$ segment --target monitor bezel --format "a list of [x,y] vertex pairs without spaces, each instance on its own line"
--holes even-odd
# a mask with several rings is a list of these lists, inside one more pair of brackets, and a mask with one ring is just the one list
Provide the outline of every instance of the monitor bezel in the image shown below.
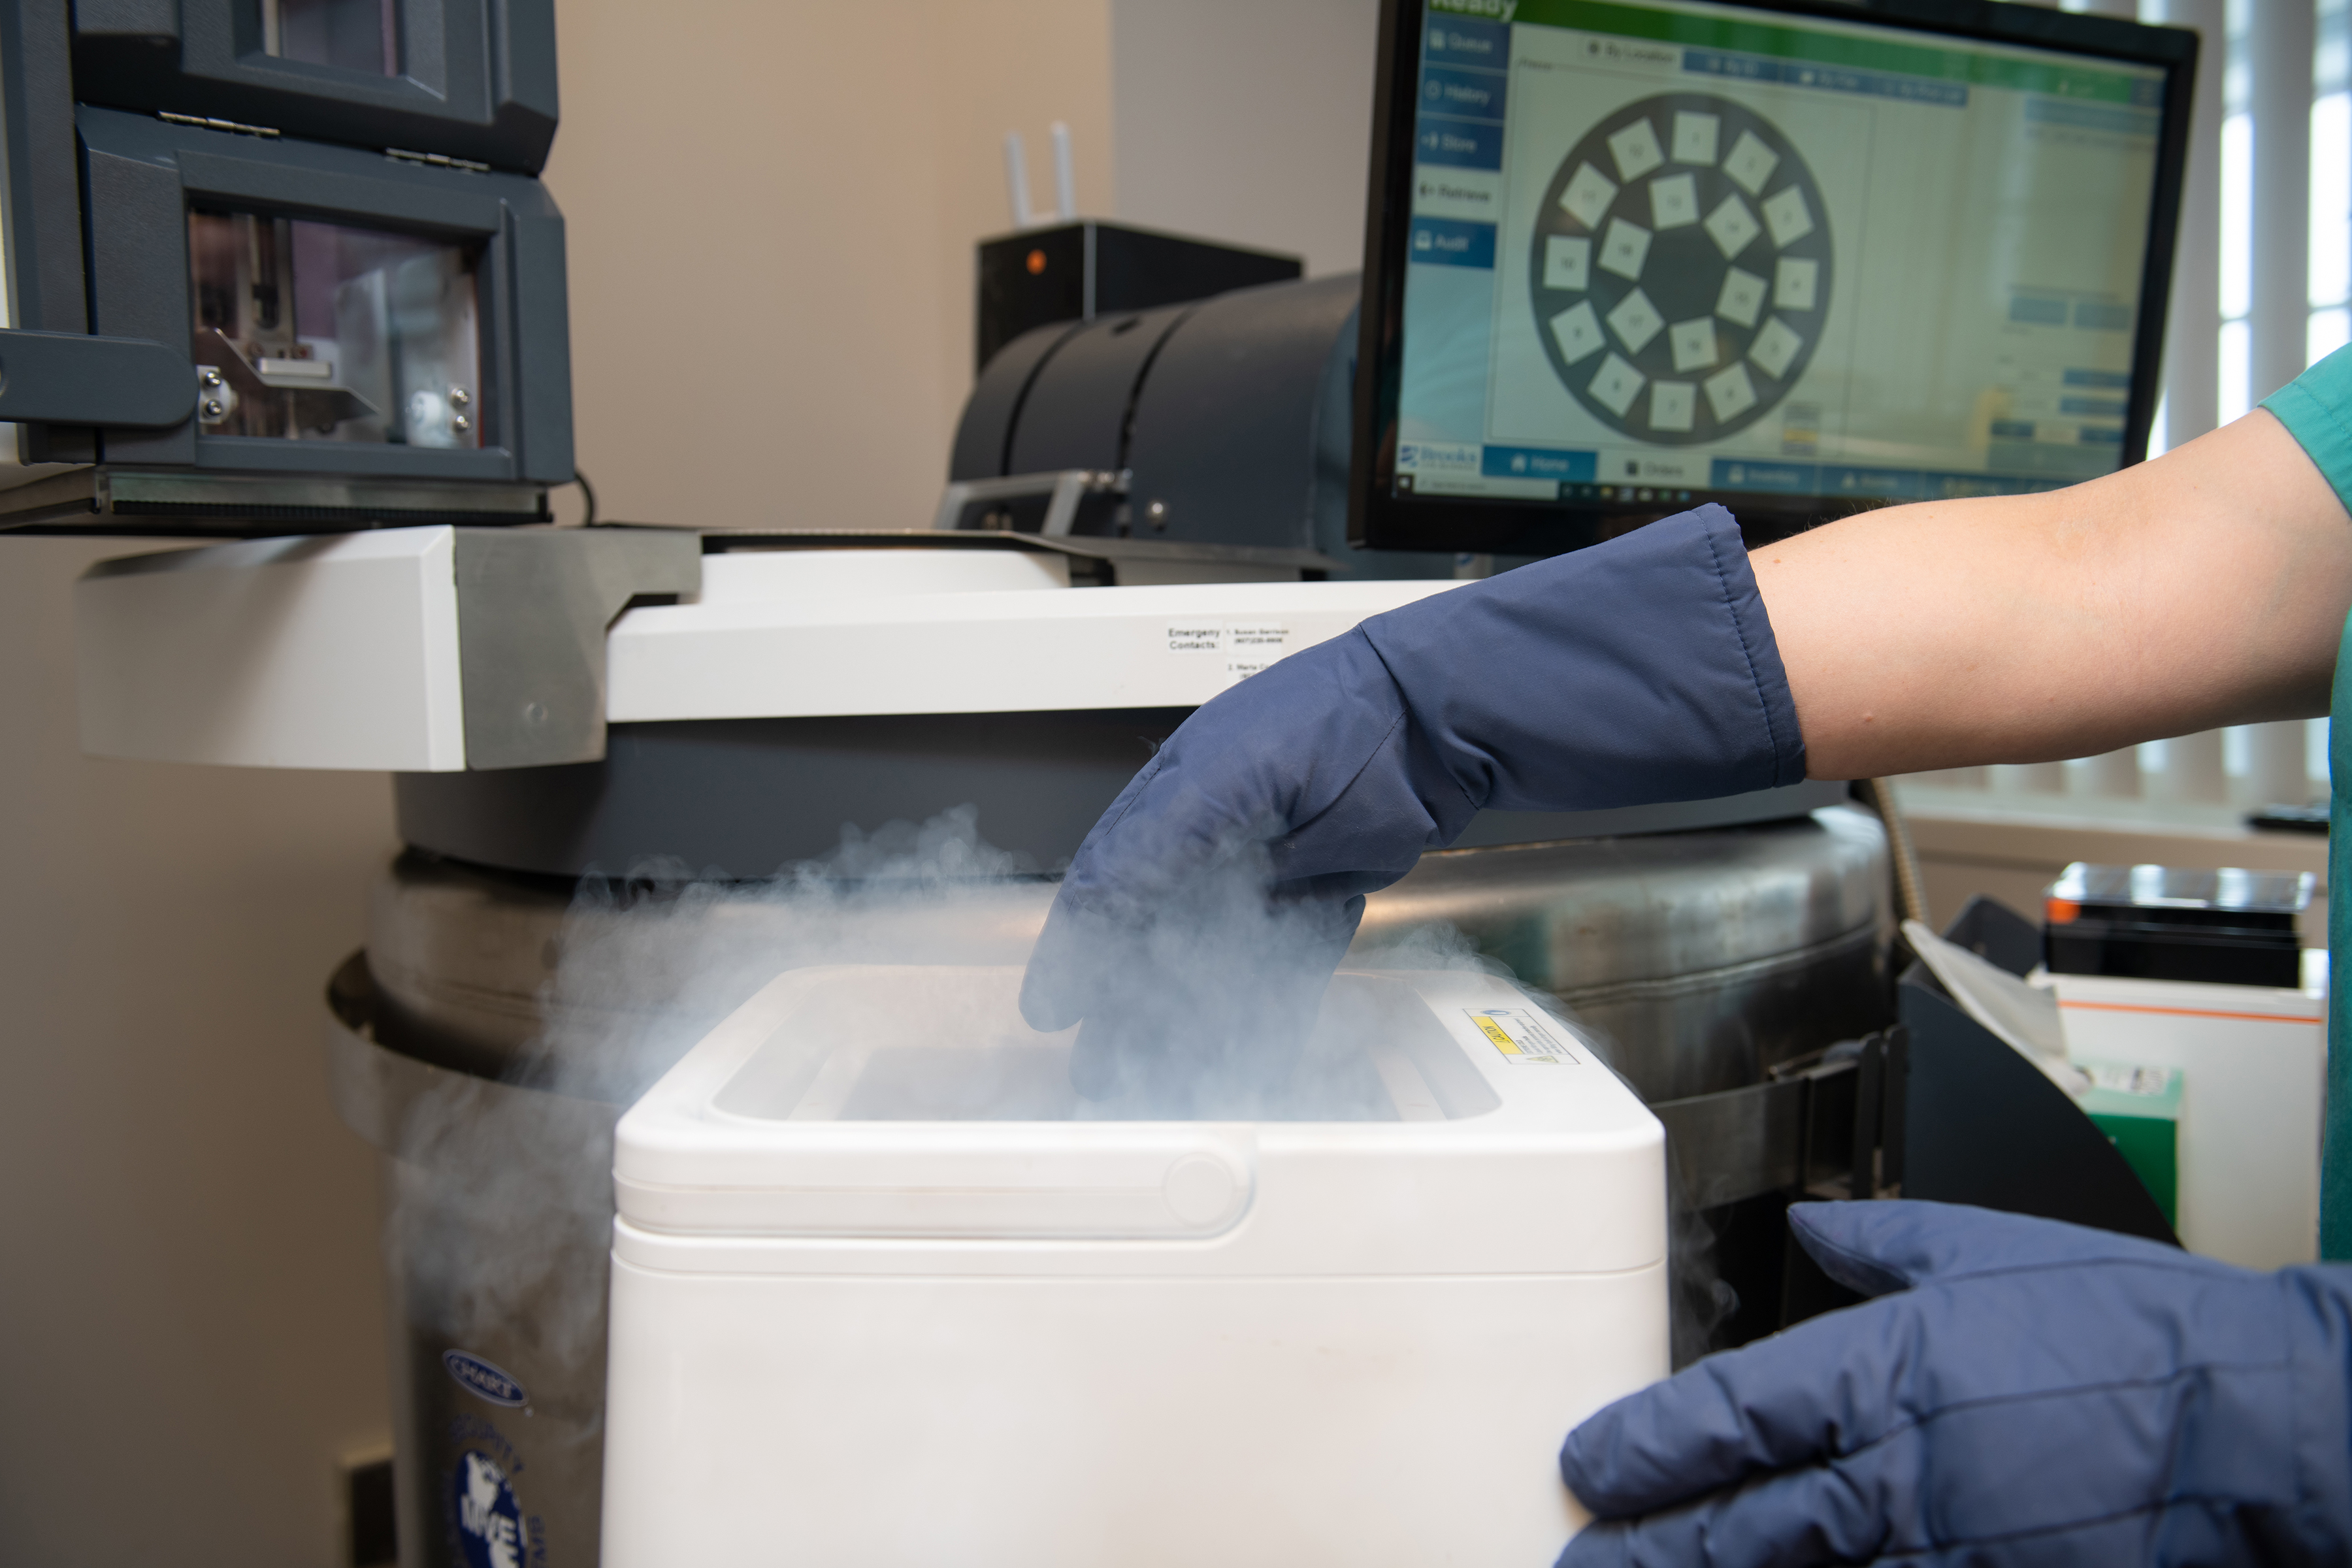
[[[1414,164],[1412,122],[1427,0],[1381,0],[1349,486],[1349,543],[1360,548],[1546,556],[1581,548],[1709,500],[1732,510],[1752,545],[1897,499],[1694,490],[1687,500],[1522,500],[1514,498],[1400,496],[1395,488],[1395,431],[1402,353],[1402,317]],[[1725,0],[1748,9],[1898,27],[1956,37],[2060,51],[2165,70],[2164,101],[2123,442],[2125,468],[2143,459],[2159,397],[2164,336],[2193,105],[2200,37],[2192,30],[1990,0]]]

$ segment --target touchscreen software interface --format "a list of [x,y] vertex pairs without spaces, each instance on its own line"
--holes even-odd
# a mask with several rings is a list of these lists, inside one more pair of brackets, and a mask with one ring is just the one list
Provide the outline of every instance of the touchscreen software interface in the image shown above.
[[1432,0],[1422,15],[1401,312],[1393,367],[1391,496],[1682,504],[1706,499],[1900,500],[2033,490],[2105,473],[2123,462],[2142,301],[2156,212],[2165,67],[1730,5],[1587,4],[1568,0]]

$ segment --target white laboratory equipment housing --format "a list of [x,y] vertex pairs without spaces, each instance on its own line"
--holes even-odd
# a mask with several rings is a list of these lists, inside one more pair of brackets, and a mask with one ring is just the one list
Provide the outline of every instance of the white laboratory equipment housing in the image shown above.
[[1018,966],[847,965],[784,972],[700,1041],[619,1121],[602,1560],[611,1568],[704,1561],[1086,1568],[1109,1561],[1153,1566],[1545,1562],[1577,1521],[1551,1458],[1569,1424],[1667,1371],[1664,1131],[1571,1026],[1487,973],[1341,973],[1279,1113],[1257,1121],[1102,1121],[1070,1089],[1070,1038],[1021,1022]]

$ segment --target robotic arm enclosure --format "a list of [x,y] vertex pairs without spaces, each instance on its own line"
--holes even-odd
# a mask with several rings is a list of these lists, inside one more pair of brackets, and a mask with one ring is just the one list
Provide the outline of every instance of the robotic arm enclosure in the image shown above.
[[[1349,274],[1235,290],[1200,301],[1038,328],[1008,343],[983,369],[963,413],[951,453],[950,481],[970,482],[1088,469],[1107,481],[1080,509],[1071,532],[1207,545],[1318,550],[1337,562],[1333,575],[1392,578],[1450,576],[1452,559],[1438,553],[1351,551],[1347,545],[1348,480],[1360,280]],[[965,517],[961,525],[1034,530],[1034,518],[1012,506]]]

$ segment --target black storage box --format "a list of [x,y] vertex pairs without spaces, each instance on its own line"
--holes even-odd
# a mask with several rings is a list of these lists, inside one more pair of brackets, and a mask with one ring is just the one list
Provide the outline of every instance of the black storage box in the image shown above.
[[2192,869],[2150,866],[2094,866],[2076,862],[2045,892],[2044,964],[2053,973],[2293,988],[2301,984],[2300,915],[2311,900],[2315,879],[2308,873]]
[[978,246],[977,364],[983,368],[998,349],[1034,328],[1058,321],[1091,321],[1101,315],[1192,301],[1242,288],[1297,279],[1304,274],[1300,258],[1091,220],[1083,220],[983,240]]

